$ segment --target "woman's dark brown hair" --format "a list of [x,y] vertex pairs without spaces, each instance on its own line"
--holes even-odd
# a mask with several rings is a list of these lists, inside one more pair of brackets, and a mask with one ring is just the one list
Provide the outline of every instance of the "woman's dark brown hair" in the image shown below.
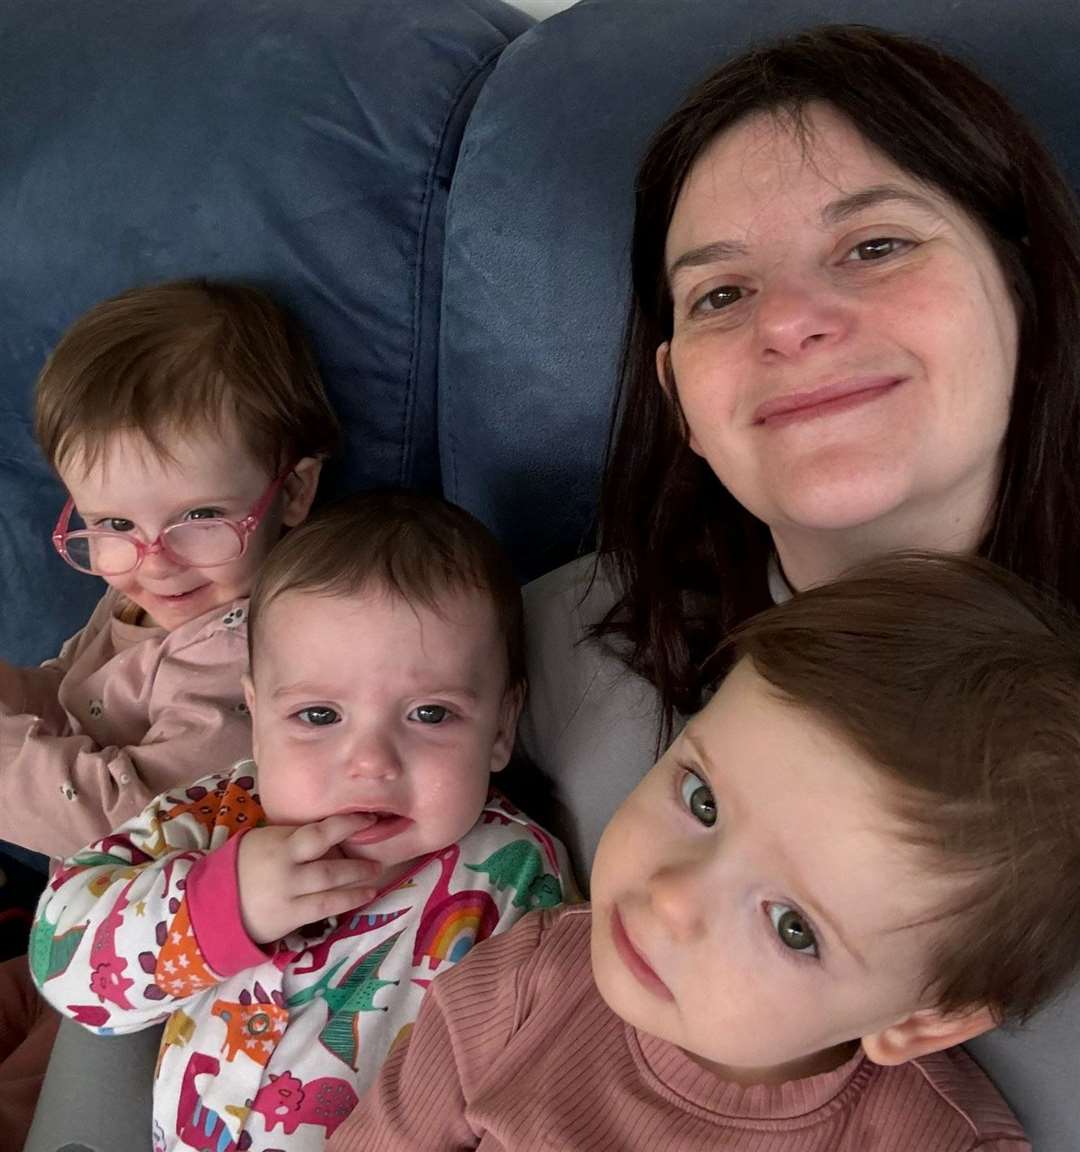
[[1020,336],[1015,387],[999,489],[980,553],[1080,607],[1080,266],[1080,223],[1074,199],[1056,164],[1004,96],[965,65],[929,44],[863,26],[822,27],[748,52],[724,66],[694,91],[656,134],[639,169],[632,251],[633,294],[623,348],[621,378],[602,491],[598,563],[613,570],[621,597],[596,632],[626,641],[626,660],[658,687],[667,729],[676,712],[688,713],[700,706],[703,690],[722,669],[707,659],[725,633],[769,602],[766,573],[772,546],[768,528],[743,508],[688,445],[684,419],[656,382],[655,352],[672,335],[673,307],[663,259],[667,232],[681,187],[697,157],[714,138],[754,113],[776,112],[800,129],[800,113],[810,101],[825,101],[847,117],[870,143],[912,176],[938,189],[968,214],[989,238],[1019,308]]
[[939,929],[925,973],[928,998],[947,1013],[988,1004],[999,1018],[1025,1018],[1069,983],[1080,963],[1080,618],[1001,568],[982,559],[911,554],[879,560],[756,616],[735,632],[730,643],[783,698],[829,725],[880,771],[886,799],[935,874],[955,881],[955,893],[934,917]]

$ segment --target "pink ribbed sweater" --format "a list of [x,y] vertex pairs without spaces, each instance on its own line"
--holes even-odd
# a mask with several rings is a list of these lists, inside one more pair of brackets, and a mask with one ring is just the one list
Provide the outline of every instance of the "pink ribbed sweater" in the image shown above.
[[495,1152],[927,1152],[1031,1152],[1020,1127],[994,1088],[964,1052],[955,1049],[894,1068],[878,1067],[860,1053],[835,1071],[782,1085],[742,1087],[717,1078],[676,1047],[633,1029],[610,1011],[594,988],[589,961],[590,912],[580,906],[529,915],[507,934],[484,944],[431,985],[410,1039],[392,1052],[376,1084],[330,1140],[327,1152],[434,1152],[467,1149]]

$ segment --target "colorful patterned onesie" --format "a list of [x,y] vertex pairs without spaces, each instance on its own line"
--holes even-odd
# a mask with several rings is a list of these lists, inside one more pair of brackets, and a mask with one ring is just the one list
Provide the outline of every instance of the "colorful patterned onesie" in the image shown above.
[[58,1010],[101,1034],[133,1031],[168,1018],[155,1077],[153,1148],[216,1152],[320,1149],[372,1080],[395,1040],[412,1025],[425,989],[435,974],[458,961],[477,941],[506,930],[530,909],[560,903],[567,869],[563,847],[494,792],[476,824],[461,841],[419,860],[413,870],[359,911],[310,925],[263,950],[247,937],[240,919],[235,860],[242,832],[263,822],[252,761],[242,761],[230,774],[210,776],[182,792],[160,796],[139,816],[65,863],[41,898],[31,943],[31,968],[42,992]]

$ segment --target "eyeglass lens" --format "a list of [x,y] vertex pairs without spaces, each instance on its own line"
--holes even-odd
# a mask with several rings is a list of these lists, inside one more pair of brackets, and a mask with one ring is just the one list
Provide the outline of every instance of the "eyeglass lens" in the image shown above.
[[[193,566],[212,566],[226,563],[239,557],[243,549],[243,538],[228,521],[207,519],[183,522],[169,527],[162,535],[162,541],[169,553],[177,559]],[[139,550],[132,537],[119,533],[92,531],[84,534],[68,536],[65,543],[66,556],[75,566],[85,571],[101,575],[118,575],[133,570],[138,564]]]

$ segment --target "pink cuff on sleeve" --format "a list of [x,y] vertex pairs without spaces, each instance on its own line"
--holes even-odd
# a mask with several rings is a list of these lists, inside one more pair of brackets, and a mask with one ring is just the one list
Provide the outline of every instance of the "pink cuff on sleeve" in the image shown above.
[[249,937],[243,925],[240,908],[237,873],[237,855],[245,830],[200,859],[187,875],[185,888],[190,922],[199,948],[207,964],[221,976],[226,977],[263,963],[271,957]]

